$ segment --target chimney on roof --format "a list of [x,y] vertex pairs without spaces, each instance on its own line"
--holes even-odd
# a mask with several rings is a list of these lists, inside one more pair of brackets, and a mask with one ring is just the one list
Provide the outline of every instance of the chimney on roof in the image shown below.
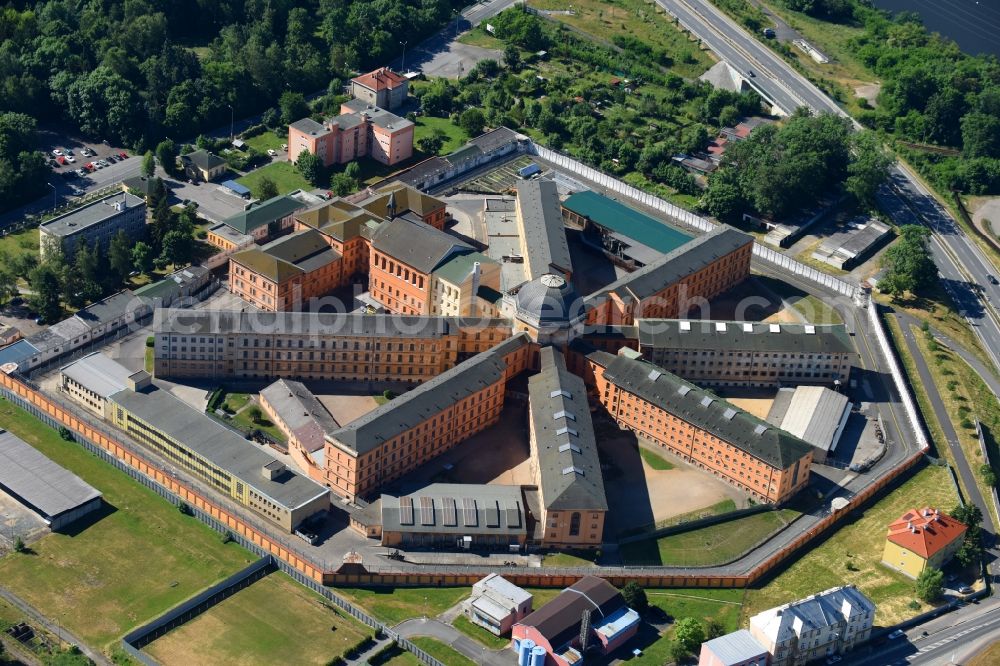
[[387,211],[389,220],[393,220],[396,215],[397,203],[396,205],[395,191],[391,191],[387,203]]

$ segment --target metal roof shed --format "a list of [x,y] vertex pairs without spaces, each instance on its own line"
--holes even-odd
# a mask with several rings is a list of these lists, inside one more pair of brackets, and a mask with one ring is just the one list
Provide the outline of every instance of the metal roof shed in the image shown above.
[[227,180],[221,183],[221,185],[238,195],[245,198],[249,197],[251,194],[251,190],[243,185],[233,180]]

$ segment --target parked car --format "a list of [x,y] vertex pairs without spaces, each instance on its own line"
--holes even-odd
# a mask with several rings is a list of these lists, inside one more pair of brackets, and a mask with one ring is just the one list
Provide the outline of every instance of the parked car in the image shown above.
[[974,592],[973,588],[969,586],[965,585],[962,586],[957,589],[959,593],[964,595],[971,594]]
[[286,151],[287,153],[288,147],[287,143],[283,143],[281,146],[282,151]]
[[65,165],[67,162],[66,158],[61,155],[56,158],[56,160],[60,166]]
[[763,34],[766,38],[771,39],[775,38],[776,34],[773,28],[764,28],[763,30]]
[[1000,284],[995,276],[991,275],[987,275],[989,281],[992,285],[996,285]]
[[901,629],[896,629],[888,635],[888,638],[894,640],[905,636],[905,632]]
[[114,164],[112,163],[117,163],[120,159],[112,155],[109,155],[104,159],[108,162]]
[[118,157],[123,160],[128,158],[128,156],[127,152],[123,151],[118,154]]
[[267,152],[268,155],[272,157],[276,156],[277,152],[273,149],[268,149]]
[[102,159],[103,160],[98,160],[97,164],[99,168],[102,168],[110,166],[110,165],[107,161]]
[[84,164],[84,169],[88,171],[88,172],[92,172],[96,170],[97,168],[95,164],[91,162],[88,162],[85,166]]
[[88,171],[84,168],[80,168],[75,171],[75,172],[79,177],[83,177],[87,175]]
[[75,157],[72,156],[72,154],[68,154],[64,157],[68,163],[75,163],[76,161]]
[[68,156],[70,156],[74,155],[74,151],[72,149],[66,148],[68,149],[64,149],[64,154]]
[[57,156],[61,156],[63,155],[63,151],[61,149],[57,148],[51,151],[52,155]]

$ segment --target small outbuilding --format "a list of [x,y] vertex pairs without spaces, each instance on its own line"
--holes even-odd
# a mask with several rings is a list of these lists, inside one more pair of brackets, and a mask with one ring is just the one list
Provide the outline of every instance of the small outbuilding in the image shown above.
[[10,496],[39,515],[53,530],[58,530],[101,507],[102,494],[73,473],[58,465],[31,446],[8,431],[0,431],[0,491]]
[[529,614],[532,610],[533,595],[495,573],[491,573],[473,585],[472,595],[463,603],[463,612],[470,621],[498,636],[509,634],[513,625]]

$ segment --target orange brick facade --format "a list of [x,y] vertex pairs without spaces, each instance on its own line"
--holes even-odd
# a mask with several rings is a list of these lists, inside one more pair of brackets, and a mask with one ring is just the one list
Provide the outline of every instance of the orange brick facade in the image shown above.
[[812,460],[811,452],[786,469],[778,469],[702,429],[627,391],[604,378],[604,369],[599,364],[591,363],[591,371],[598,400],[621,427],[636,432],[693,465],[711,472],[716,476],[763,502],[779,504],[787,500],[807,484]]
[[371,295],[393,313],[413,315],[423,315],[430,313],[430,289],[431,279],[429,274],[422,272],[388,255],[372,249],[369,276],[369,287]]

